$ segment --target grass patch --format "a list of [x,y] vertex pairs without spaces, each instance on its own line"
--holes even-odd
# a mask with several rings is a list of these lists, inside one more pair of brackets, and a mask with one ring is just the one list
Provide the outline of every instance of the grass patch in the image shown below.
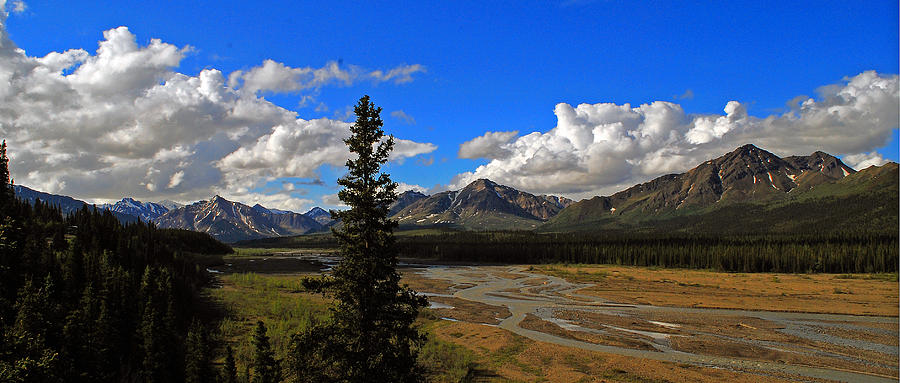
[[240,289],[249,289],[265,291],[272,291],[296,293],[306,291],[302,284],[303,277],[289,276],[268,276],[255,273],[249,272],[245,273],[230,274],[225,276],[229,283]]
[[325,319],[328,314],[328,301],[317,295],[309,293],[304,293],[298,276],[269,276],[251,273],[221,275],[223,288],[211,290],[211,295],[222,304],[226,314],[220,325],[220,337],[234,349],[239,371],[243,371],[244,365],[252,359],[253,348],[250,340],[257,320],[262,320],[266,324],[273,349],[279,359],[283,359],[288,351],[291,336],[310,325],[312,321]]
[[434,327],[442,324],[439,322],[429,322],[423,326],[428,334],[428,339],[419,351],[418,363],[426,372],[426,379],[430,382],[466,382],[471,380],[475,373],[476,363],[476,357],[474,353],[462,346],[437,339],[433,331]]
[[517,367],[523,372],[533,375],[541,381],[540,379],[544,378],[544,374],[542,370],[539,366],[521,362],[518,358],[521,353],[527,349],[526,338],[515,334],[511,334],[510,343],[491,353],[488,356],[491,368],[496,370],[504,366],[513,365]]
[[576,371],[591,376],[594,370],[587,364],[590,362],[590,359],[585,357],[578,357],[574,355],[570,354],[566,354],[563,359],[563,363],[571,368]]
[[[253,349],[250,339],[258,319],[265,322],[273,349],[278,360],[284,360],[289,350],[291,337],[307,327],[314,321],[324,321],[330,314],[329,310],[330,300],[318,294],[305,291],[302,285],[303,276],[293,275],[271,275],[251,273],[221,274],[222,288],[210,290],[211,296],[223,305],[226,315],[220,324],[218,338],[233,347],[239,376],[243,373],[252,357]],[[440,322],[429,309],[423,309],[419,319],[422,329],[428,336],[427,341],[420,350],[419,365],[424,368],[428,382],[460,382],[469,381],[475,373],[475,354],[461,346],[436,339],[433,330]]]
[[517,362],[515,359],[520,353],[524,351],[526,347],[525,338],[515,334],[512,334],[512,340],[510,344],[505,345],[490,355],[491,363],[496,366],[501,366],[503,365]]
[[234,247],[234,254],[231,255],[234,257],[257,256],[263,256],[272,255],[278,253],[295,251],[296,250],[285,248],[254,248],[238,247]]

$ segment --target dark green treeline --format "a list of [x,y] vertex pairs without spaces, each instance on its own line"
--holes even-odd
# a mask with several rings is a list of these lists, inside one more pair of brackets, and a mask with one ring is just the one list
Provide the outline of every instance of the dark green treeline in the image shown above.
[[[208,333],[196,319],[201,288],[208,283],[202,254],[221,254],[232,252],[229,247],[204,234],[178,230],[163,230],[141,223],[122,225],[110,212],[87,208],[65,217],[58,208],[37,201],[32,205],[15,199],[9,183],[5,143],[0,148],[0,230],[0,382],[110,382],[114,381],[169,382],[186,380],[185,352],[207,354],[199,360],[206,366],[188,365],[188,369],[201,370],[204,375],[210,375],[210,342],[199,333]],[[192,321],[195,325],[187,337]]]
[[817,272],[834,273],[898,272],[898,236],[884,233],[837,233],[818,235],[736,235],[725,236],[711,235],[601,233],[603,234],[575,233],[538,234],[531,232],[449,232],[440,234],[404,237],[398,244],[404,257],[437,259],[449,261],[472,261],[506,263],[545,263],[562,262],[705,269],[733,272],[772,272],[795,273]]

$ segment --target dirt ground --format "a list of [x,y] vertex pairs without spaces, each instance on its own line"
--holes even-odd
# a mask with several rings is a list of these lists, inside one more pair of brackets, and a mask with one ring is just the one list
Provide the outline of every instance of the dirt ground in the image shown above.
[[784,378],[742,374],[725,370],[670,363],[582,350],[533,341],[495,327],[462,322],[448,322],[435,330],[439,338],[458,344],[475,352],[481,362],[474,381],[503,382],[515,381],[530,382],[640,382],[644,383],[681,382],[707,382],[760,383],[793,381]]

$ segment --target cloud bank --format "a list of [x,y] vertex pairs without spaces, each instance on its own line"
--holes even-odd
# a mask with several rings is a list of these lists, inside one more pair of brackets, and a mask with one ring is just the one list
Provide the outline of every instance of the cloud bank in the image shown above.
[[781,156],[807,154],[820,150],[844,157],[856,169],[885,162],[874,150],[887,144],[893,129],[898,129],[898,76],[880,74],[869,71],[820,88],[816,99],[805,97],[794,100],[786,113],[760,118],[748,115],[746,105],[736,101],[727,102],[723,115],[689,115],[676,103],[659,101],[634,107],[609,103],[570,105],[562,102],[556,106],[557,126],[546,133],[535,132],[520,137],[514,132],[488,132],[460,145],[459,158],[487,158],[489,162],[470,172],[458,174],[449,185],[451,189],[461,187],[478,178],[488,178],[500,183],[537,193],[563,194],[579,198],[611,193],[664,174],[685,171],[708,159],[722,155],[746,143],[752,143]]
[[[0,137],[8,140],[12,176],[16,182],[45,191],[96,200],[115,199],[127,196],[149,200],[166,199],[188,201],[208,198],[214,194],[271,203],[274,208],[299,209],[311,201],[293,197],[288,189],[276,196],[253,193],[254,187],[278,177],[318,178],[317,169],[324,165],[342,166],[350,154],[342,140],[349,135],[349,123],[329,119],[307,120],[258,96],[259,92],[296,92],[331,85],[348,85],[358,81],[404,83],[412,80],[412,75],[424,71],[421,65],[406,65],[388,70],[367,71],[355,66],[342,67],[332,62],[321,68],[295,68],[269,60],[250,70],[234,72],[227,76],[215,69],[206,69],[193,76],[174,70],[193,47],[178,47],[155,38],[142,47],[126,26],[105,31],[94,54],[80,48],[50,53],[42,57],[29,56],[15,45],[6,30],[7,13],[0,14]],[[391,159],[399,160],[436,150],[433,144],[399,139]]]
[[291,67],[267,58],[262,65],[245,71],[238,70],[230,74],[228,83],[231,88],[238,88],[249,93],[268,92],[280,93],[291,92],[297,92],[308,89],[318,89],[324,86],[334,84],[348,86],[360,81],[370,81],[374,83],[389,82],[400,84],[413,81],[413,74],[426,71],[423,65],[404,65],[391,69],[386,73],[381,70],[367,71],[360,66],[350,65],[343,68],[335,61],[331,61],[321,68],[304,67],[300,68]]

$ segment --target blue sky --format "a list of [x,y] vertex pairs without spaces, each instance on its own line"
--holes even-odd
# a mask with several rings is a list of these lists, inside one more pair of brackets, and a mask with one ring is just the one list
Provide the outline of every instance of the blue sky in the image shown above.
[[[163,82],[172,72],[198,78],[203,70],[217,69],[226,80],[235,71],[249,72],[270,60],[289,68],[324,68],[334,61],[338,68],[357,70],[360,78],[348,82],[337,80],[293,90],[262,89],[252,94],[296,114],[296,118],[346,120],[346,111],[363,93],[384,109],[385,130],[396,137],[433,147],[421,147],[388,167],[395,180],[431,191],[456,187],[480,176],[536,193],[561,194],[577,198],[612,192],[668,172],[682,171],[736,147],[746,138],[780,155],[807,154],[818,148],[863,164],[898,160],[897,116],[898,28],[897,1],[797,3],[789,2],[714,2],[710,3],[590,1],[397,3],[319,2],[119,2],[111,5],[74,1],[7,2],[9,14],[4,26],[10,40],[33,59],[79,47],[94,57],[104,32],[125,25],[140,49],[157,39],[185,51],[161,76]],[[217,192],[236,199],[298,210],[318,205],[334,207],[335,178],[342,173],[337,160],[310,160],[311,172],[288,169],[272,172],[252,168],[255,179],[241,179],[244,188],[226,180],[250,169],[245,155],[212,167],[209,177],[188,163],[223,159],[214,156],[184,157],[179,167],[166,168],[159,153],[178,151],[162,143],[144,155],[111,153],[82,162],[93,164],[57,173],[58,165],[25,160],[17,174],[15,153],[50,143],[15,131],[28,129],[27,122],[7,120],[13,175],[38,187],[97,201],[128,195],[149,200],[166,198],[187,201]],[[634,108],[657,101],[669,102],[681,109],[670,126],[650,127],[650,108],[622,118],[623,127],[617,128],[610,108],[587,106],[607,103]],[[149,187],[151,177],[92,182],[107,186],[101,190],[65,177],[84,172],[88,178],[116,174],[125,162],[135,165],[131,172],[150,167],[166,177],[171,188]],[[185,138],[178,148],[198,153],[217,146],[221,157],[250,146],[270,132],[260,126],[256,135],[221,143],[203,135]],[[860,89],[889,89],[876,104],[827,101],[857,84]],[[787,103],[801,95],[818,102],[818,112],[769,124],[764,118],[792,112]],[[570,108],[576,117],[568,125],[576,135],[593,132],[593,144],[577,145],[557,118]],[[823,120],[824,111],[836,107],[864,110],[865,119]],[[414,67],[407,79],[372,80],[371,72]],[[36,148],[22,157],[53,156]],[[644,143],[637,137],[652,131],[658,138]],[[738,101],[730,118],[724,110],[729,101]],[[471,144],[469,155],[459,156],[462,143]],[[187,184],[178,175],[209,181]],[[77,65],[61,72],[64,77],[79,69]],[[105,150],[71,144],[88,152]],[[488,132],[514,132],[498,138]]]

